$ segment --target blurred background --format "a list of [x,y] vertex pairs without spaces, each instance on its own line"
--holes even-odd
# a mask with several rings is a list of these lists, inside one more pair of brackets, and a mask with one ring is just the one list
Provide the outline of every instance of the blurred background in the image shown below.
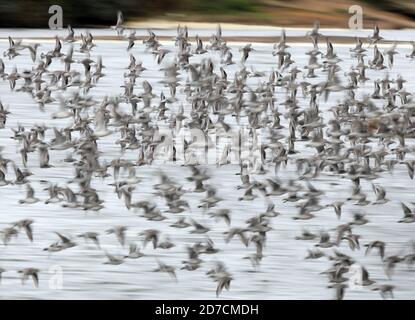
[[62,6],[64,14],[64,25],[70,24],[76,27],[82,26],[86,27],[107,26],[115,24],[117,10],[122,10],[127,23],[131,23],[151,19],[158,19],[178,21],[225,22],[262,25],[289,26],[307,27],[316,19],[320,20],[322,27],[346,28],[349,15],[348,8],[355,3],[363,7],[365,27],[372,28],[375,21],[383,28],[398,29],[415,27],[415,0],[364,0],[360,1],[338,0],[331,1],[323,0],[286,0],[282,1],[272,0],[99,0],[12,0],[0,0],[0,10],[1,14],[0,27],[27,27],[44,28],[48,26],[49,15],[48,10],[49,6],[56,4]]

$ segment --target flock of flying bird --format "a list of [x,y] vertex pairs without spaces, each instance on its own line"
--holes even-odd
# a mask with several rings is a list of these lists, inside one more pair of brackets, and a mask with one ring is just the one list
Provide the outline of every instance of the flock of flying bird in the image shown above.
[[[25,185],[27,195],[18,203],[28,205],[43,201],[47,205],[61,206],[68,209],[98,212],[105,207],[105,202],[91,185],[93,180],[107,181],[126,208],[153,223],[178,218],[168,224],[170,228],[188,228],[190,233],[201,235],[203,240],[186,245],[188,256],[180,267],[168,265],[157,259],[158,267],[152,271],[167,273],[176,279],[177,269],[195,272],[203,265],[203,256],[216,254],[219,250],[209,235],[210,228],[192,218],[192,210],[203,210],[213,222],[227,224],[229,228],[224,237],[226,243],[237,237],[243,246],[256,249],[247,257],[257,271],[266,255],[266,244],[272,221],[279,222],[275,203],[280,200],[283,207],[288,201],[296,205],[299,213],[292,217],[296,223],[314,218],[320,211],[330,207],[340,221],[345,218],[341,207],[347,202],[363,208],[370,204],[381,206],[389,201],[385,189],[375,182],[377,178],[399,165],[408,170],[408,184],[414,177],[413,147],[408,146],[407,140],[415,137],[414,113],[415,105],[411,93],[405,90],[405,81],[401,76],[391,80],[386,72],[384,78],[372,80],[367,77],[367,70],[378,72],[393,68],[394,56],[398,54],[396,43],[383,53],[377,46],[382,38],[377,27],[368,39],[357,39],[356,46],[349,51],[356,64],[345,72],[340,66],[341,61],[329,39],[320,33],[318,22],[307,35],[312,43],[307,65],[301,69],[295,62],[283,31],[268,58],[275,62],[273,70],[267,73],[245,68],[254,47],[249,43],[241,48],[240,61],[234,61],[232,50],[223,37],[220,25],[206,46],[198,35],[194,45],[186,27],[178,26],[174,52],[165,48],[150,29],[146,38],[137,36],[133,29],[128,36],[120,13],[113,29],[128,41],[127,52],[142,44],[161,67],[164,77],[160,82],[169,94],[156,96],[149,81],[139,79],[146,68],[130,52],[130,61],[124,74],[123,93],[97,101],[89,93],[105,75],[103,59],[92,57],[95,45],[91,32],[77,38],[69,25],[67,37],[56,38],[55,48],[47,52],[38,52],[40,45],[9,38],[9,46],[3,55],[12,64],[16,56],[29,54],[34,64],[30,70],[18,70],[15,65],[10,73],[6,73],[5,62],[0,59],[0,78],[9,82],[12,92],[29,94],[41,110],[46,112],[56,100],[60,109],[50,114],[52,119],[69,119],[71,124],[62,128],[37,124],[28,129],[21,125],[16,128],[7,127],[7,119],[13,112],[13,106],[7,108],[0,103],[0,130],[12,129],[12,142],[19,146],[21,164],[0,155],[0,190],[11,185]],[[173,138],[183,128],[196,128],[207,136],[213,130],[228,133],[243,124],[248,127],[250,137],[256,142],[259,130],[266,133],[260,143],[251,147],[259,152],[259,161],[246,162],[240,154],[237,174],[242,179],[235,192],[241,192],[238,201],[258,201],[263,198],[268,209],[247,218],[245,226],[232,226],[232,210],[219,207],[222,201],[206,167],[198,162],[193,150],[201,149],[200,142],[185,139],[182,151],[173,146],[169,161],[179,162],[179,153],[183,151],[182,163],[191,170],[187,181],[196,183],[194,190],[185,190],[181,184],[162,171],[158,172],[159,182],[152,186],[157,201],[142,200],[136,191],[143,181],[135,174],[143,166],[150,166],[155,160],[155,150],[166,141],[159,128],[167,128]],[[347,244],[344,250],[360,250],[364,246],[366,255],[377,253],[389,280],[397,264],[407,263],[409,269],[415,261],[415,242],[406,254],[389,255],[386,243],[380,239],[365,239],[362,247],[358,227],[370,222],[362,211],[357,211],[350,222],[340,223],[333,232],[325,231],[317,234],[305,229],[295,239],[303,241],[316,241],[314,250],[309,250],[306,259],[328,258],[332,267],[321,273],[328,276],[328,288],[334,288],[338,299],[342,299],[350,283],[351,267],[359,262],[338,248],[343,243]],[[177,245],[156,228],[144,230],[137,235],[143,243],[128,243],[125,236],[129,226],[119,225],[107,230],[106,234],[115,236],[122,247],[129,245],[125,256],[114,256],[101,247],[99,233],[90,231],[73,236],[56,232],[57,240],[44,249],[50,254],[82,245],[75,238],[94,243],[107,257],[105,264],[118,265],[130,259],[144,259],[146,255],[142,250],[149,244],[154,248],[168,250]],[[33,153],[38,153],[40,169],[52,168],[57,161],[49,155],[61,151],[68,152],[63,163],[74,167],[75,177],[57,184],[41,179],[49,195],[49,199],[38,199],[31,184],[32,174],[28,168]],[[348,199],[322,204],[325,193],[313,186],[312,181],[321,174],[350,180],[353,192]],[[36,221],[28,217],[1,229],[0,236],[5,246],[10,246],[19,234],[25,233],[29,241],[36,241]],[[218,262],[206,273],[217,285],[216,296],[229,289],[234,277],[223,262]],[[380,293],[385,298],[393,295],[394,286],[372,280],[367,269],[360,265],[360,275],[355,283]],[[101,158],[100,141],[110,136],[120,151],[120,157],[107,162]],[[327,121],[319,107],[320,102],[327,102],[330,95],[344,93],[344,99],[328,110],[333,116]],[[403,215],[397,223],[415,223],[414,204],[402,203]],[[40,270],[32,267],[19,270],[23,284],[30,276],[38,287]],[[231,165],[231,154],[239,146],[227,145],[218,165]],[[369,201],[361,184],[362,179],[371,182],[376,201]],[[186,198],[195,193],[205,194],[197,209],[191,208]],[[373,80],[373,93],[357,99],[356,91]],[[284,179],[283,174],[288,164],[295,164],[297,179]],[[239,65],[237,72],[229,78],[225,69],[231,65]],[[122,156],[127,151],[135,152],[137,161],[125,160]],[[277,101],[276,92],[285,93],[285,100]],[[415,49],[404,58],[409,61],[415,58]],[[257,87],[247,84],[252,77],[258,80]],[[296,148],[296,144],[305,145],[306,152]],[[11,272],[0,267],[0,275]],[[73,65],[82,65],[84,70],[78,71]],[[48,140],[47,133],[51,131],[55,137]],[[216,65],[212,57],[221,56]],[[325,53],[320,43],[326,40]],[[270,177],[260,182],[262,174]],[[167,210],[160,210],[163,200]],[[15,178],[11,178],[10,169],[14,170]],[[193,62],[193,57],[199,57],[200,62]],[[282,116],[287,126],[281,124]]]

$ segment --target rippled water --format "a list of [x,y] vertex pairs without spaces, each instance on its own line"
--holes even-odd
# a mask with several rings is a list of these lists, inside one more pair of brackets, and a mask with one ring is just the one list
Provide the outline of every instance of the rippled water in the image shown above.
[[[340,223],[349,222],[356,207],[351,203],[345,204],[341,221],[337,221],[332,208],[321,210],[313,220],[295,222],[292,218],[298,211],[294,204],[281,202],[283,197],[272,197],[280,216],[272,219],[272,230],[268,232],[264,258],[256,272],[245,255],[256,252],[254,247],[245,248],[236,238],[225,244],[223,232],[228,229],[224,222],[216,222],[197,207],[204,194],[186,193],[183,198],[190,203],[191,211],[180,214],[165,213],[168,219],[160,222],[147,221],[132,210],[128,211],[109,185],[113,178],[104,179],[94,178],[92,185],[106,204],[99,213],[64,208],[59,204],[44,205],[43,201],[30,205],[21,205],[17,202],[25,196],[25,186],[11,185],[0,187],[0,229],[19,219],[30,218],[34,220],[34,240],[32,244],[22,233],[7,246],[0,245],[0,266],[6,269],[0,287],[0,298],[36,299],[145,299],[215,299],[216,284],[205,273],[212,265],[212,261],[223,261],[233,276],[230,290],[222,293],[221,298],[234,299],[332,299],[335,291],[326,288],[327,278],[319,273],[331,266],[327,259],[304,260],[307,249],[314,247],[315,242],[293,240],[305,227],[314,232],[333,229]],[[381,206],[369,205],[363,208],[370,222],[363,226],[354,226],[354,232],[361,235],[361,245],[375,239],[387,242],[386,255],[403,254],[410,250],[409,241],[414,239],[415,224],[397,224],[402,215],[400,203],[413,201],[414,183],[409,179],[405,165],[397,165],[393,174],[384,173],[375,181],[386,189],[390,202]],[[126,254],[127,249],[120,246],[113,235],[107,235],[104,231],[116,225],[128,226],[127,241],[140,243],[138,232],[150,228],[162,230],[162,236],[168,236],[177,245],[170,250],[144,248],[146,256],[136,260],[127,260],[121,265],[104,265],[105,255],[92,244],[79,239],[77,247],[50,254],[42,250],[58,239],[53,231],[74,236],[82,232],[99,231],[102,248],[117,256]],[[4,147],[2,155],[22,166],[17,143],[9,138],[18,123],[28,128],[43,123],[50,127],[60,127],[71,124],[71,119],[51,120],[51,114],[59,108],[56,102],[46,105],[45,112],[40,111],[29,95],[21,92],[12,92],[7,81],[0,81],[0,99],[10,110],[6,128],[0,130],[0,145]],[[211,184],[215,185],[224,201],[219,203],[218,208],[230,208],[232,212],[232,226],[244,226],[247,219],[265,211],[267,205],[260,195],[255,201],[236,201],[244,192],[235,188],[240,182],[237,165],[217,166],[210,164]],[[207,233],[221,251],[215,255],[204,255],[202,267],[195,271],[177,270],[177,283],[166,274],[151,272],[157,265],[157,259],[180,269],[182,260],[187,259],[186,246],[205,239],[205,235],[192,235],[186,230],[167,227],[181,215],[191,217],[212,229]],[[105,95],[122,94],[123,74],[129,62],[125,42],[97,41],[91,57],[102,56],[106,74],[90,92],[97,101]],[[415,299],[415,270],[410,270],[403,264],[398,264],[392,280],[388,280],[379,256],[372,254],[366,257],[363,250],[352,252],[344,241],[338,249],[350,255],[367,268],[372,278],[380,283],[390,283],[396,286],[395,297],[402,299]],[[187,167],[159,161],[154,165],[137,167],[137,175],[142,178],[133,196],[133,200],[155,200],[162,211],[166,209],[164,200],[154,197],[152,185],[158,182],[156,172],[161,169],[187,190],[192,190],[193,184],[185,179],[191,174]],[[68,151],[50,150],[52,169],[39,169],[37,152],[29,154],[28,169],[34,174],[29,179],[39,198],[45,201],[48,196],[39,180],[47,180],[63,185],[74,175],[73,165],[62,161]],[[313,181],[313,185],[325,192],[322,201],[323,205],[336,200],[343,200],[350,195],[352,186],[350,180],[324,172]],[[162,75],[151,54],[145,52],[142,44],[138,41],[132,52],[147,69],[137,81],[137,92],[141,91],[141,80],[146,79],[152,84],[155,95],[166,89],[158,82]],[[255,50],[247,60],[247,67],[254,66],[256,70],[269,72],[277,63],[271,54],[272,44],[253,44]],[[394,79],[398,73],[409,81],[405,84],[407,91],[414,92],[415,82],[414,72],[415,62],[404,58],[411,50],[404,45],[389,76]],[[118,132],[98,140],[102,159],[110,160],[120,156],[119,148],[113,142],[120,137]],[[23,287],[16,271],[28,267],[40,268],[40,283],[37,289],[30,280]],[[19,71],[33,67],[29,55],[25,52],[11,61],[4,59],[7,73],[16,65]],[[380,299],[379,293],[366,289],[347,290],[345,298],[356,299]],[[296,45],[289,49],[301,69],[307,62],[309,57],[304,54],[311,46]],[[55,265],[63,269],[63,289],[50,289],[50,283]],[[335,46],[335,50],[343,61],[341,65],[346,72],[354,61],[350,57],[347,46]],[[331,94],[328,102],[320,101],[320,109],[324,111],[324,117],[332,116],[326,111],[341,98],[342,94]],[[279,175],[283,182],[297,177],[294,164],[290,163]],[[28,37],[39,31],[0,30],[0,35],[16,34],[20,37]],[[370,183],[362,180],[362,189],[369,194],[369,200],[375,200]],[[292,159],[311,153],[298,141],[295,148],[301,152]],[[241,44],[231,44],[235,61],[239,61]],[[370,71],[366,74],[371,78],[382,78],[386,71]],[[230,80],[239,67],[237,63],[226,68]],[[137,160],[137,153],[130,150],[123,155],[124,159]],[[356,97],[372,89],[372,81],[368,81]],[[273,168],[266,175],[252,176],[260,182],[273,175]],[[52,49],[53,41],[43,41],[41,51]],[[64,66],[55,60],[50,69],[55,70]],[[219,55],[208,53],[214,62],[220,62]],[[7,41],[0,41],[0,53],[6,49]],[[48,130],[45,141],[53,139],[53,130]],[[249,84],[255,87],[260,80],[251,77]],[[281,103],[285,93],[279,90],[276,96]],[[400,34],[392,32],[389,39],[396,39]],[[11,169],[6,179],[14,179]],[[307,101],[300,98],[302,107],[307,105]],[[173,42],[164,46],[173,50]],[[321,75],[312,82],[324,80]],[[197,61],[201,57],[192,57],[190,61]],[[170,53],[165,61],[174,58]],[[414,159],[413,154],[408,154],[408,159]],[[174,36],[171,30],[164,33]],[[181,78],[186,79],[186,74],[182,72]],[[333,249],[323,249],[329,254]],[[184,97],[178,90],[178,98]],[[283,118],[282,125],[288,125]]]

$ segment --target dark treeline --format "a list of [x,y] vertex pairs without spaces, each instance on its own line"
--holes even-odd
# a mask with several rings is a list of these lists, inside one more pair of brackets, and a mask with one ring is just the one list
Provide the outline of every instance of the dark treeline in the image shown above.
[[184,1],[164,0],[0,0],[0,27],[26,27],[47,28],[49,19],[51,15],[47,12],[51,5],[60,5],[63,10],[63,20],[64,26],[70,24],[75,27],[80,26],[96,26],[113,25],[116,21],[116,11],[121,9],[126,20],[130,18],[150,16],[167,11],[171,12],[181,8],[177,4],[183,5]]

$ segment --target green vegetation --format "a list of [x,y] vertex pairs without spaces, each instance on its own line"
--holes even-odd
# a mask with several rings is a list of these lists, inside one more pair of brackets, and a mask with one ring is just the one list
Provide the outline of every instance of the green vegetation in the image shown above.
[[[295,16],[292,23],[301,24],[301,16],[308,21],[313,13],[322,13],[319,0],[313,5],[307,4],[307,0],[280,1],[264,0],[80,0],[16,0],[10,1],[0,0],[0,27],[28,27],[47,28],[49,17],[48,8],[55,4],[62,6],[63,12],[64,25],[70,24],[75,27],[109,26],[115,24],[117,10],[121,10],[126,20],[132,20],[152,17],[165,18],[176,16],[183,20],[204,21],[217,21],[247,23],[279,23],[280,20],[276,19],[281,9],[285,11],[284,20],[286,24],[290,17]],[[379,12],[389,11],[411,19],[415,19],[415,7],[414,0],[366,0],[354,1],[350,0],[351,3],[369,6]],[[348,14],[343,9],[333,8],[333,15]],[[333,25],[333,19],[327,19]],[[337,1],[333,0],[332,4]]]
[[241,12],[252,12],[256,11],[254,2],[250,0],[213,0],[207,1],[199,0],[195,0],[191,5],[190,10],[203,13],[216,14],[227,14],[232,13],[237,14]]
[[12,1],[0,1],[0,13],[2,17],[0,20],[0,27],[38,27],[43,28],[47,27],[49,18],[48,8],[52,5],[60,5],[63,9],[65,25],[70,24],[74,26],[81,26],[108,25],[115,24],[117,10],[121,10],[127,20],[133,18],[142,17],[161,16],[167,13],[181,13],[185,12],[202,16],[209,16],[213,18],[220,16],[239,17],[254,18],[258,15],[261,15],[260,8],[256,1],[252,0],[81,0],[14,0]]

